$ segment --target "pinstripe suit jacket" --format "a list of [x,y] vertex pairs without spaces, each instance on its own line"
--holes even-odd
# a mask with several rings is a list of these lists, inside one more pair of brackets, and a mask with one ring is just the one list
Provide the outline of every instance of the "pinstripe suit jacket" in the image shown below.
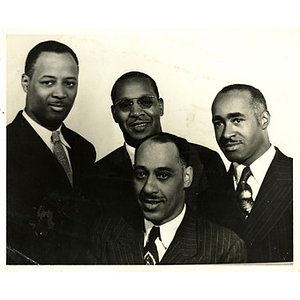
[[[176,233],[174,238],[159,264],[205,264],[228,263],[238,263],[246,261],[246,251],[244,242],[233,232],[223,227],[217,225],[202,217],[198,217],[188,208],[186,214]],[[92,254],[95,259],[94,263],[99,264],[129,265],[140,264],[144,264],[143,259],[144,226],[142,218],[134,224],[130,224],[127,220],[117,215],[111,216],[106,215],[100,219],[95,228],[92,245]]]
[[244,240],[247,246],[248,262],[286,262],[293,261],[293,188],[292,159],[286,156],[276,147],[276,154],[267,172],[247,221],[244,221],[238,204],[234,195],[233,174],[233,170],[229,170],[228,175],[228,184],[230,187],[227,193],[227,198],[226,207],[223,206],[223,219],[221,224],[231,229],[240,235]]

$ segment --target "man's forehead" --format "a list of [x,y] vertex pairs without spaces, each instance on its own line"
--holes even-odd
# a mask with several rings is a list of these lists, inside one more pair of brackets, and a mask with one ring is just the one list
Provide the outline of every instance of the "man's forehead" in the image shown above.
[[224,109],[230,111],[238,111],[241,109],[247,109],[252,108],[252,98],[250,92],[246,91],[233,90],[228,92],[219,94],[215,100],[213,104],[213,111],[219,110],[220,109]]
[[179,156],[177,148],[175,144],[171,142],[164,143],[160,143],[151,140],[147,140],[139,147],[136,153],[136,164],[149,165],[159,167],[170,165],[174,165],[175,161],[178,161]]

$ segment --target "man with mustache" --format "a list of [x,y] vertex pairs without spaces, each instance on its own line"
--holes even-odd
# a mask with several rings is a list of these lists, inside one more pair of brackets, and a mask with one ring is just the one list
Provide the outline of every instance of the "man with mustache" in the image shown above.
[[[124,145],[115,150],[96,163],[93,171],[90,175],[91,188],[90,188],[92,197],[98,202],[101,210],[109,210],[118,211],[135,219],[140,210],[135,200],[132,179],[134,154],[136,145],[143,139],[149,136],[162,131],[161,118],[164,113],[164,104],[163,100],[160,96],[156,83],[150,76],[144,73],[136,71],[132,71],[124,74],[115,82],[111,92],[112,103],[111,110],[114,120],[119,126],[123,134],[125,141]],[[213,206],[222,181],[226,173],[224,165],[219,155],[214,151],[203,146],[189,143],[191,160],[194,170],[194,180],[191,187],[187,192],[188,196],[187,202],[190,207],[208,217],[213,218],[214,209]]]
[[94,164],[96,154],[93,145],[78,134],[66,127],[63,122],[68,115],[73,105],[77,93],[79,65],[77,55],[66,45],[56,41],[46,41],[40,43],[31,49],[27,57],[21,83],[26,96],[25,110],[19,112],[13,122],[7,126],[7,264],[68,264],[78,262],[81,254],[85,249],[86,233],[89,229],[90,223],[89,204],[82,196],[82,174]]
[[244,243],[235,233],[208,220],[201,216],[197,216],[185,203],[186,192],[193,182],[193,169],[190,165],[189,145],[185,139],[166,133],[159,133],[148,138],[139,145],[136,150],[134,169],[134,182],[135,198],[142,212],[142,218],[128,219],[116,214],[103,214],[95,228],[91,250],[96,264],[136,265],[141,264],[151,265],[160,264],[202,264],[235,263],[246,262],[246,251]]
[[212,120],[214,125],[216,140],[228,160],[232,162],[228,175],[228,190],[225,197],[225,202],[220,206],[222,218],[222,224],[239,234],[246,242],[248,257],[248,262],[286,262],[293,261],[293,188],[292,167],[293,161],[270,143],[267,129],[270,122],[270,117],[264,96],[259,90],[249,85],[241,84],[235,84],[224,87],[216,96],[212,105]]

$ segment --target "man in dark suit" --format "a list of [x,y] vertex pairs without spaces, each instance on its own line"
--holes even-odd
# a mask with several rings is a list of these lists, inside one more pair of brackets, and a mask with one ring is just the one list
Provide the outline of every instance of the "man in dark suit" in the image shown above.
[[189,146],[186,140],[167,133],[159,133],[148,138],[137,147],[134,168],[134,187],[137,201],[142,212],[143,218],[132,220],[116,215],[112,216],[107,214],[102,216],[95,228],[92,246],[92,254],[96,258],[95,263],[102,264],[145,264],[149,265],[160,264],[202,264],[225,263],[235,263],[246,262],[246,251],[244,242],[233,232],[210,221],[201,216],[197,216],[185,203],[187,189],[191,186],[193,178],[193,169],[189,163]]
[[293,261],[293,190],[292,159],[286,156],[270,143],[267,129],[270,122],[270,117],[264,96],[259,90],[251,86],[243,84],[234,84],[224,88],[217,94],[212,105],[212,118],[215,130],[216,139],[221,149],[227,158],[232,163],[228,173],[228,182],[225,200],[220,206],[220,219],[222,224],[239,234],[246,242],[249,262],[288,262]]
[[26,94],[26,102],[25,109],[19,112],[13,122],[7,126],[7,264],[66,264],[80,262],[79,258],[81,252],[85,251],[86,233],[90,226],[89,221],[91,217],[87,200],[81,196],[82,174],[93,165],[95,158],[95,150],[92,144],[63,124],[73,105],[77,93],[78,79],[78,60],[76,55],[67,45],[54,41],[45,41],[32,48],[27,57],[25,67],[25,72],[22,76],[22,86]]
[[[114,119],[122,131],[125,141],[124,145],[115,150],[100,160],[95,164],[94,171],[90,174],[91,190],[92,195],[98,203],[101,209],[118,211],[125,215],[131,215],[134,219],[139,210],[139,208],[135,200],[132,179],[134,151],[138,143],[143,139],[151,135],[162,131],[161,122],[161,117],[164,113],[164,103],[162,98],[160,98],[157,86],[155,82],[151,77],[144,73],[134,71],[123,74],[115,83],[112,89],[111,96],[113,103],[111,110]],[[214,151],[203,146],[189,143],[191,159],[191,163],[194,169],[194,180],[190,188],[187,192],[188,196],[188,205],[194,210],[209,217],[212,210],[205,209],[214,203],[214,199],[218,198],[217,194],[220,189],[221,181],[225,176],[226,172],[224,165],[219,155]]]

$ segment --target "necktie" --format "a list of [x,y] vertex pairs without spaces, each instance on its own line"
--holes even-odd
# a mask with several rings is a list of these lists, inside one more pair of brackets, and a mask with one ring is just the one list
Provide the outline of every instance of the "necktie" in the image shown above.
[[52,134],[51,138],[52,142],[54,145],[53,151],[56,158],[60,164],[63,168],[72,186],[73,186],[73,177],[72,170],[70,165],[66,154],[59,137],[60,132],[58,131],[53,131]]
[[236,190],[241,209],[244,215],[245,219],[247,219],[254,204],[252,196],[252,190],[250,186],[247,182],[248,178],[252,175],[251,171],[249,167],[245,167],[243,171],[239,182]]
[[159,227],[155,226],[153,226],[151,230],[149,235],[149,239],[144,249],[144,261],[146,265],[154,265],[158,263],[159,261],[158,253],[155,241],[159,236],[160,239],[160,231]]

